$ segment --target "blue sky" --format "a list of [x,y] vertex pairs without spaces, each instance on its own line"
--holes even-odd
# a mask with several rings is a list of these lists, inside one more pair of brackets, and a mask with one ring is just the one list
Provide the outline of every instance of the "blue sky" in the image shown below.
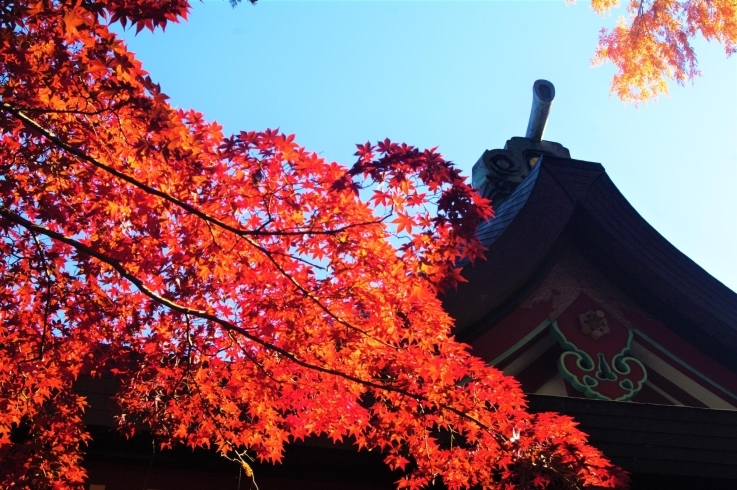
[[195,2],[189,23],[168,26],[165,34],[127,31],[124,37],[175,106],[196,109],[223,125],[226,132],[275,128],[297,135],[297,142],[327,159],[351,165],[356,143],[386,138],[423,147],[435,147],[467,173],[485,149],[501,148],[511,136],[524,136],[530,109],[532,82],[543,77],[556,85],[556,97],[544,138],[567,146],[574,158],[602,163],[624,196],[665,238],[734,291],[737,286],[737,56],[727,59],[720,45],[696,42],[702,76],[693,86],[671,86],[670,96],[643,107],[626,106],[608,93],[613,66],[590,67],[599,29],[613,25],[621,11],[604,19],[593,12],[586,1],[567,7],[563,1],[294,1],[264,0],[254,7],[246,3],[232,10],[226,1]]

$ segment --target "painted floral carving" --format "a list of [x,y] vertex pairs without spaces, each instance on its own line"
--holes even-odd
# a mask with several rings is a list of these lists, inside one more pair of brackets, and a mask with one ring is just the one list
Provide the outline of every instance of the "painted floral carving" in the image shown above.
[[579,315],[580,332],[591,337],[592,339],[597,340],[610,332],[607,320],[603,311],[599,310],[594,311],[590,310]]

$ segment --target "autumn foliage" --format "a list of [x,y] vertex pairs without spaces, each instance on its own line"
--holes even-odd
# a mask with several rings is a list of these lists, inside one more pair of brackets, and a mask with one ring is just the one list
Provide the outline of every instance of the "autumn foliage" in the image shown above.
[[[724,46],[727,56],[737,52],[737,0],[628,0],[627,4],[628,18],[620,17],[616,27],[610,30],[602,30],[593,63],[612,62],[618,69],[612,80],[611,91],[625,102],[643,102],[668,92],[668,79],[682,84],[697,77],[700,73],[697,67],[697,58],[692,43],[699,35],[708,41],[715,41]],[[592,8],[603,15],[608,14],[612,9],[619,6],[619,0],[591,0]],[[566,0],[572,3],[576,0]]]
[[382,453],[390,467],[406,470],[399,488],[419,488],[440,480],[450,488],[619,487],[627,478],[590,446],[571,418],[554,414],[529,415],[518,383],[470,355],[467,347],[453,340],[450,321],[435,295],[460,280],[458,262],[479,257],[483,250],[475,236],[476,224],[492,215],[491,208],[438,153],[386,141],[358,146],[357,163],[350,169],[323,160],[278,131],[244,132],[227,137],[195,111],[175,110],[108,26],[114,22],[152,30],[187,17],[187,0],[7,0],[0,11],[0,488],[80,488],[86,476],[80,462],[87,436],[82,420],[87,402],[72,389],[79,375],[113,374],[121,385],[115,399],[121,432],[151,431],[162,446],[210,447],[247,469],[251,457],[278,462],[286,442],[319,434]]

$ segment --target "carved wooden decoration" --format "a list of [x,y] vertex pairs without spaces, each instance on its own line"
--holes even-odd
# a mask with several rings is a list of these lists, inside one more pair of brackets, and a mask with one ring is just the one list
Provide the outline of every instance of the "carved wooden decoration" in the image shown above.
[[631,399],[642,387],[647,378],[645,366],[638,360],[630,356],[630,348],[633,334],[629,328],[616,319],[608,319],[602,310],[598,309],[595,301],[583,293],[552,325],[553,333],[565,351],[560,357],[558,363],[559,372],[577,390],[584,393],[588,398],[622,401]]
[[594,311],[590,310],[585,313],[581,313],[579,316],[580,330],[584,335],[588,335],[595,340],[599,339],[610,332],[607,320],[603,311],[599,310]]

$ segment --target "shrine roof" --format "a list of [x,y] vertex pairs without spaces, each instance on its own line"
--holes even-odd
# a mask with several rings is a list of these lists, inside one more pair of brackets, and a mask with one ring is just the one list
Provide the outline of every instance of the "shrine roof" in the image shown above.
[[458,338],[469,341],[482,334],[519,302],[542,280],[563,243],[574,245],[610,279],[665,323],[675,326],[684,337],[737,372],[737,294],[719,282],[671,244],[637,213],[612,182],[601,164],[545,155],[496,212],[496,218],[480,227],[478,233],[488,250],[486,259],[464,267],[464,275],[469,281],[444,298],[445,307],[456,320]]

